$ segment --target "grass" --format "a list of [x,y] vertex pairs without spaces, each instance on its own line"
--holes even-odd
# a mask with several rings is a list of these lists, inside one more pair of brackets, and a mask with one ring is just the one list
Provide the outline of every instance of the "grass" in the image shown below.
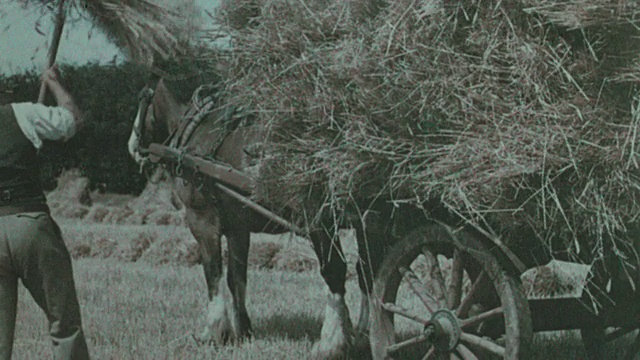
[[[169,252],[176,253],[184,250],[180,246],[194,241],[186,228],[178,226],[97,224],[78,220],[58,219],[65,239],[70,249],[80,246],[91,246],[93,256],[74,259],[74,271],[90,350],[94,359],[231,359],[282,360],[307,358],[314,341],[319,338],[324,307],[326,288],[316,266],[312,271],[284,271],[280,269],[265,269],[255,265],[250,268],[247,298],[248,308],[255,334],[254,338],[243,343],[221,347],[197,344],[192,337],[203,329],[207,295],[204,277],[200,266],[186,266],[185,262],[170,255],[166,264],[153,249],[161,244],[170,244]],[[21,287],[14,353],[14,359],[51,359],[51,346],[47,331],[48,324],[44,315],[25,290]],[[536,335],[533,359],[585,359],[578,332],[555,332]],[[286,236],[252,236],[252,251],[257,257],[267,243],[276,244],[289,251],[283,253],[286,257],[307,256],[311,250],[306,242]],[[151,244],[137,262],[113,255],[108,255],[101,243],[116,243],[118,249],[124,248],[142,236],[151,239]],[[354,323],[359,311],[360,299],[355,277],[351,276],[347,284],[347,300]],[[353,272],[354,239],[347,236],[343,243]],[[611,353],[611,359],[617,358],[616,353]],[[174,244],[170,239],[179,239]]]
[[[81,259],[74,262],[78,290],[81,301],[85,328],[93,357],[99,359],[250,359],[262,360],[306,358],[315,339],[319,337],[324,300],[324,285],[317,271],[300,273],[266,270],[251,270],[249,277],[248,310],[253,322],[255,337],[245,343],[218,348],[206,345],[197,345],[190,335],[202,329],[202,315],[206,305],[205,283],[200,268],[170,265],[154,266],[144,263],[127,263],[106,259]],[[46,359],[51,357],[46,319],[25,290],[21,289],[14,359]],[[533,359],[580,359],[585,357],[577,332],[537,334]],[[359,301],[355,281],[351,280],[348,285],[348,301],[354,318],[357,314]]]
[[[82,259],[74,262],[77,287],[82,306],[84,325],[93,356],[97,359],[215,359],[301,359],[309,352],[313,341],[320,333],[324,296],[322,279],[315,273],[299,273],[275,271],[252,271],[250,276],[248,302],[256,337],[252,340],[240,345],[218,348],[211,346],[197,346],[190,334],[201,330],[203,325],[201,320],[206,304],[206,296],[204,278],[199,267],[169,266],[155,267],[142,263],[124,263],[111,260]],[[14,359],[41,359],[50,357],[50,344],[46,333],[47,325],[44,315],[23,288],[20,299]],[[355,284],[351,284],[351,293],[355,294]]]

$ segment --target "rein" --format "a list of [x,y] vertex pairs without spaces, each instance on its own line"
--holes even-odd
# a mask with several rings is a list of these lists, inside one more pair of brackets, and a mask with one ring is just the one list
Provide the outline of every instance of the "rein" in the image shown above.
[[[136,146],[135,151],[139,154],[146,158],[149,152],[148,148],[143,148],[140,144],[144,134],[145,124],[146,119],[151,101],[155,93],[154,90],[147,86],[145,86],[139,95],[140,100],[138,108],[139,120],[134,125],[133,131],[134,131],[139,140]],[[154,116],[153,112],[151,116]]]

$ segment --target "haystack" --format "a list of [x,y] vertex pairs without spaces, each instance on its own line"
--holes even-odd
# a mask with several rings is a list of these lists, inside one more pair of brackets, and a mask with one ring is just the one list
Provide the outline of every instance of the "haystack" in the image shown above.
[[521,1],[353,0],[349,1],[248,0],[224,2],[218,19],[231,34],[226,105],[241,106],[269,131],[257,198],[276,210],[289,206],[309,219],[328,208],[340,213],[356,202],[361,208],[374,199],[418,206],[434,199],[465,221],[487,233],[526,246],[548,246],[569,258],[590,262],[608,250],[618,254],[623,262],[637,263],[630,234],[640,212],[637,139],[640,105],[635,86],[640,78],[640,4],[634,1],[577,0],[567,1]]
[[77,169],[70,169],[62,172],[57,180],[57,185],[55,189],[47,194],[47,200],[50,208],[53,215],[58,217],[65,218],[82,219],[89,213],[93,202],[92,201],[89,188],[89,179],[82,175],[81,171]]
[[170,225],[184,225],[185,208],[174,190],[170,179],[164,177],[156,181],[149,181],[141,194],[136,198],[131,200],[125,207],[135,212],[139,217],[141,224]]

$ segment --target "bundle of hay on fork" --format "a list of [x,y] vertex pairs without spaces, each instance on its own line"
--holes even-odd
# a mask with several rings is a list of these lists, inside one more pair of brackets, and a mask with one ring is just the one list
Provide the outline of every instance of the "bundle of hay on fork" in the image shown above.
[[[187,56],[192,50],[194,37],[198,30],[198,13],[193,0],[168,1],[164,0],[66,0],[63,5],[65,14],[72,20],[81,17],[88,18],[94,25],[102,30],[119,48],[125,52],[129,60],[150,66],[154,58],[169,58]],[[55,11],[61,0],[30,0],[23,3],[39,9],[44,14]]]

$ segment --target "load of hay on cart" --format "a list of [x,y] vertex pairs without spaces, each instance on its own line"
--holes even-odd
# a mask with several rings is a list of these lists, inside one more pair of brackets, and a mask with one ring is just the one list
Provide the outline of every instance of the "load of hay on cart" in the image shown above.
[[[410,208],[411,222],[397,215],[388,220],[399,239],[389,240],[389,250],[374,278],[370,339],[374,358],[527,359],[533,331],[580,329],[592,358],[605,358],[605,342],[639,328],[637,231],[640,187],[637,132],[640,115],[636,85],[640,77],[639,5],[633,1],[467,1],[445,2],[428,0],[319,2],[259,1],[225,2],[217,19],[231,33],[232,48],[225,53],[224,105],[243,107],[266,131],[258,177],[249,177],[215,161],[192,157],[156,144],[149,151],[165,161],[179,161],[217,180],[219,188],[260,213],[296,232],[313,225],[313,214],[329,211],[338,218],[356,209],[359,216],[376,209],[369,204],[389,203],[399,214]],[[553,258],[588,265],[591,269],[579,295],[546,299],[527,298],[520,277],[525,270],[547,263]],[[271,209],[290,209],[301,218],[284,219]],[[628,353],[631,359],[640,347],[637,339]]]

